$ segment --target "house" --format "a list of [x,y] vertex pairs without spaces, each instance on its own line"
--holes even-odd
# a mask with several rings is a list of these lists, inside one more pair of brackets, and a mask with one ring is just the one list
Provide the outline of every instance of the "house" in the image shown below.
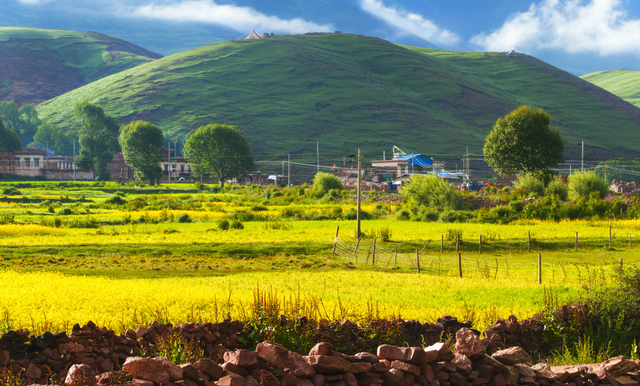
[[409,181],[411,174],[424,174],[433,171],[434,160],[420,154],[412,154],[410,155],[403,155],[391,160],[376,160],[372,161],[373,171],[373,182],[386,182],[391,181],[395,184],[400,184],[404,181]]
[[32,177],[42,176],[45,168],[45,163],[44,161],[47,151],[35,148],[22,148],[24,149],[11,152],[0,152],[0,173],[5,174],[9,174]]

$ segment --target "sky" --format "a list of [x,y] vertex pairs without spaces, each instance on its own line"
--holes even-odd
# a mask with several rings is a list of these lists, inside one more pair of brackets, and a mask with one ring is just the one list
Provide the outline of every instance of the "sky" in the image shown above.
[[259,31],[292,34],[336,30],[380,37],[398,43],[454,50],[491,51],[505,52],[513,48],[541,59],[577,75],[589,72],[621,68],[640,69],[640,0],[447,0],[219,0],[0,0],[20,11],[14,17],[27,20],[27,12],[62,10],[67,13],[95,12],[120,20],[172,23],[184,26],[208,24],[244,33],[254,29]]

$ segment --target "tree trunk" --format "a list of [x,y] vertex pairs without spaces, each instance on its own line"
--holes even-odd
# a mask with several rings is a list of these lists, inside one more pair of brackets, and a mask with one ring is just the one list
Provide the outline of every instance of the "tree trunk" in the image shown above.
[[223,179],[219,179],[219,182],[221,190],[222,190],[222,189],[224,186],[224,181]]

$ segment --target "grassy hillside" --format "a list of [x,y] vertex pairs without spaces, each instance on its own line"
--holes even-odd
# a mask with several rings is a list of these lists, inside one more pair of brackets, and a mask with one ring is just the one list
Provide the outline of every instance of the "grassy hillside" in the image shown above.
[[583,75],[581,78],[618,96],[628,102],[640,108],[640,71],[624,69],[619,70],[604,71]]
[[640,133],[635,129],[640,121],[640,110],[589,83],[528,56],[440,51],[399,46],[379,39],[345,34],[280,36],[260,41],[229,41],[169,56],[105,78],[39,105],[40,116],[52,123],[71,130],[77,125],[72,116],[74,103],[85,100],[102,105],[123,124],[135,119],[148,120],[161,126],[170,137],[178,137],[203,124],[221,122],[239,126],[246,134],[254,150],[259,154],[281,155],[315,152],[316,140],[338,160],[362,146],[368,157],[380,157],[383,151],[397,145],[406,151],[426,154],[462,156],[467,144],[472,152],[480,152],[485,138],[496,119],[522,104],[546,108],[565,138],[569,152],[577,153],[579,141],[584,139],[591,153],[627,155],[640,153]]
[[4,100],[15,100],[19,105],[25,102],[37,103],[54,97],[101,78],[161,57],[156,54],[123,40],[93,32],[81,32],[5,27],[0,27],[0,97]]

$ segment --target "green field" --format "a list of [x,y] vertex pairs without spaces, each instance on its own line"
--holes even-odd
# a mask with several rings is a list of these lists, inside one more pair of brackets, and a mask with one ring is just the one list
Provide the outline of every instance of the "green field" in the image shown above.
[[0,97],[4,100],[15,100],[19,105],[25,102],[36,103],[49,99],[91,82],[161,57],[154,53],[123,40],[94,32],[83,32],[7,27],[0,27],[0,80]]
[[543,108],[550,112],[554,125],[558,126],[566,142],[568,156],[578,154],[578,143],[584,139],[591,156],[620,155],[639,151],[640,135],[635,129],[640,118],[639,110],[589,83],[528,56],[442,51],[399,46],[379,39],[347,34],[316,34],[310,35],[278,36],[263,40],[223,42],[173,55],[102,79],[39,105],[38,112],[44,121],[71,129],[77,124],[71,113],[76,102],[85,100],[102,106],[122,123],[142,118],[160,126],[170,138],[184,138],[184,134],[201,125],[216,122],[236,125],[245,133],[256,155],[296,155],[314,152],[317,141],[325,148],[325,160],[339,161],[360,146],[370,157],[380,157],[382,151],[396,145],[406,151],[438,156],[458,156],[469,144],[471,152],[479,152],[486,136],[496,119],[522,104]]
[[581,78],[591,83],[608,91],[613,94],[638,107],[640,107],[640,71],[624,69],[618,70],[604,71],[583,75]]

